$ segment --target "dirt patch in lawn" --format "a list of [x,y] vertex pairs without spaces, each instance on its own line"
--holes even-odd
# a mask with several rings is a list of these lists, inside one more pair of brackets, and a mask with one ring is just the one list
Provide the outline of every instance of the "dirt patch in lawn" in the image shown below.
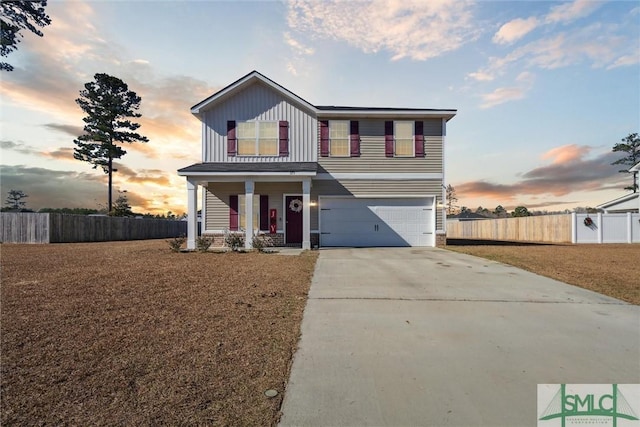
[[[313,252],[304,252],[298,256],[250,253],[171,253],[165,241],[151,241],[39,245],[1,245],[1,361],[2,425],[198,425],[269,426],[277,422],[285,385],[298,339],[302,315],[317,255]],[[264,393],[269,389],[278,390],[278,396],[269,399]]]
[[635,304],[640,304],[640,245],[636,244],[569,245],[511,244],[503,242],[496,244],[489,242],[476,242],[469,240],[458,242],[454,245],[448,245],[447,249],[481,257],[512,265],[526,270]]

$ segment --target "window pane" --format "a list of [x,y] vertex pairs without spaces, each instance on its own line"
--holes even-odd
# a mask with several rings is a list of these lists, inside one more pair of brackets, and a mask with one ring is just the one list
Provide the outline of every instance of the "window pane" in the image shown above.
[[237,131],[236,138],[255,138],[255,122],[237,122]]
[[349,135],[349,121],[330,121],[330,139],[337,138],[347,138]]
[[395,142],[395,156],[414,156],[413,149],[413,139],[397,139]]
[[[245,195],[241,193],[238,197],[238,223],[240,228],[246,229],[245,200]],[[260,194],[254,194],[253,199],[253,224],[254,230],[258,230],[259,225],[260,209]]]
[[279,155],[278,139],[259,139],[259,155],[268,155],[275,156]]
[[259,138],[277,138],[278,134],[278,123],[274,122],[259,122]]
[[350,145],[348,139],[331,139],[330,144],[330,156],[350,156]]
[[395,139],[406,139],[413,138],[413,122],[403,121],[405,122],[395,122]]
[[255,139],[251,138],[253,139],[238,139],[237,142],[237,154],[240,155],[255,155]]

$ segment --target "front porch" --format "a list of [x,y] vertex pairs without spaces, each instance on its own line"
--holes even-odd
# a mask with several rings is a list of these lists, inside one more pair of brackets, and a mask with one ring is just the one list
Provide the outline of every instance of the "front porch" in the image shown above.
[[311,197],[311,178],[316,175],[317,163],[206,163],[196,164],[179,170],[179,175],[185,176],[187,182],[188,214],[187,249],[195,249],[198,235],[197,227],[198,191],[202,193],[202,227],[201,234],[217,237],[230,233],[241,233],[244,238],[244,248],[251,249],[254,235],[263,234],[271,237],[275,246],[301,247],[306,250],[317,244],[318,237],[311,234],[311,223],[313,204]]

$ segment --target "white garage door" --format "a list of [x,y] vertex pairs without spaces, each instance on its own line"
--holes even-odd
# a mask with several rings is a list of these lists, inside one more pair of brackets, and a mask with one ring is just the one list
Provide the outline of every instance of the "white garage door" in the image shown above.
[[321,246],[375,247],[380,246],[434,246],[434,223],[433,198],[409,199],[396,199],[388,198],[384,199],[370,198],[364,199],[358,198],[320,197],[320,218]]

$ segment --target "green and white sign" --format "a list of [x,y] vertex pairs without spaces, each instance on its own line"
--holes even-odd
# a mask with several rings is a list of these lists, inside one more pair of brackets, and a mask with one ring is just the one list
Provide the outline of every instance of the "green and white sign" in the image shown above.
[[538,427],[545,427],[587,426],[640,427],[640,385],[636,384],[538,384]]

